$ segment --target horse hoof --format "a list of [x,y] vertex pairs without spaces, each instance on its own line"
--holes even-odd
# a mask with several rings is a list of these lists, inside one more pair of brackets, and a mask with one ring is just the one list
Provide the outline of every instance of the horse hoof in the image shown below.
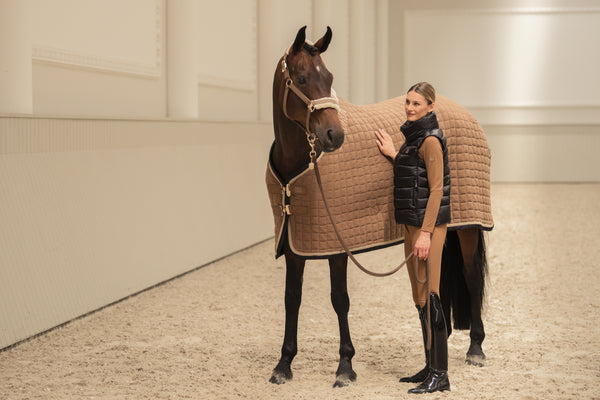
[[348,374],[338,375],[335,382],[333,386],[334,388],[339,387],[345,387],[350,385],[351,383],[356,381],[356,374],[353,370],[352,372]]
[[485,365],[485,355],[473,354],[467,354],[465,362],[466,364],[479,367],[484,367]]
[[486,358],[480,344],[476,343],[477,342],[472,342],[467,352],[466,358],[465,362],[470,365],[481,367],[485,366],[485,362]]
[[278,371],[274,370],[270,379],[269,378],[269,382],[275,384],[279,385],[284,384],[292,379],[292,375],[291,371],[287,372]]
[[350,385],[353,380],[347,377],[337,377],[335,382],[333,385],[334,388],[345,387]]

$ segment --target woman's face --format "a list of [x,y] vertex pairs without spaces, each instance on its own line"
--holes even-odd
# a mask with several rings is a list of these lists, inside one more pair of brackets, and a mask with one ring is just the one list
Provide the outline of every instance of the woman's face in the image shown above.
[[406,97],[405,108],[406,116],[408,121],[414,121],[418,120],[426,115],[434,109],[434,104],[428,104],[428,103],[424,96],[414,91],[408,92]]

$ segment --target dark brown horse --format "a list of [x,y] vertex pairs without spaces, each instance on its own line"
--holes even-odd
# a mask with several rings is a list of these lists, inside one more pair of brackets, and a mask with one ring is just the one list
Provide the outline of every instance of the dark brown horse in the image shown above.
[[[307,43],[304,26],[299,31],[292,45],[279,62],[274,76],[273,91],[273,121],[275,138],[270,157],[272,167],[283,182],[288,182],[300,172],[308,169],[312,154],[318,156],[322,151],[331,152],[341,147],[344,141],[344,133],[331,89],[333,77],[324,64],[320,54],[327,50],[333,35],[329,26],[325,35],[314,44]],[[467,361],[482,364],[485,357],[481,349],[484,334],[481,312],[485,274],[485,249],[481,229],[466,229],[448,233],[448,242],[451,249],[446,252],[442,276],[445,280],[440,288],[450,332],[450,312],[453,311],[456,329],[471,329],[471,345],[467,357]],[[301,303],[303,276],[306,258],[294,254],[288,243],[284,241],[283,248],[286,266],[285,311],[285,331],[280,360],[273,371],[270,382],[280,384],[292,379],[291,363],[297,352],[297,334],[299,307]],[[338,318],[340,335],[339,360],[334,387],[344,386],[357,378],[352,366],[352,359],[355,353],[348,326],[349,297],[347,291],[347,254],[328,256],[331,287],[331,301]]]

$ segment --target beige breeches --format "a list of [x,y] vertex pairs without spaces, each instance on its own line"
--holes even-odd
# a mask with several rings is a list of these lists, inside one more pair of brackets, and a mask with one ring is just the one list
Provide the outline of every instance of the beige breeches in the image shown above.
[[[429,251],[430,270],[429,285],[426,281],[427,264],[425,260],[418,260],[418,267],[416,272],[415,267],[416,257],[409,261],[407,268],[412,289],[413,299],[416,305],[425,306],[429,293],[432,292],[439,294],[442,255],[447,229],[447,224],[443,224],[435,227],[431,237],[431,243]],[[421,229],[417,227],[405,225],[405,239],[404,243],[405,257],[408,257],[413,251],[414,244],[419,236]],[[418,280],[416,274],[418,274]]]

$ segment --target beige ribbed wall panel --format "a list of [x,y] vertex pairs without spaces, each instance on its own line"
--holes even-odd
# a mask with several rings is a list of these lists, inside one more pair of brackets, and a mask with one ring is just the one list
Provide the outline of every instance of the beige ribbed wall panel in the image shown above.
[[272,127],[261,123],[219,123],[168,121],[103,120],[0,117],[0,253],[0,349],[11,344],[272,236],[272,219],[264,184],[264,174],[268,150],[272,139]]

